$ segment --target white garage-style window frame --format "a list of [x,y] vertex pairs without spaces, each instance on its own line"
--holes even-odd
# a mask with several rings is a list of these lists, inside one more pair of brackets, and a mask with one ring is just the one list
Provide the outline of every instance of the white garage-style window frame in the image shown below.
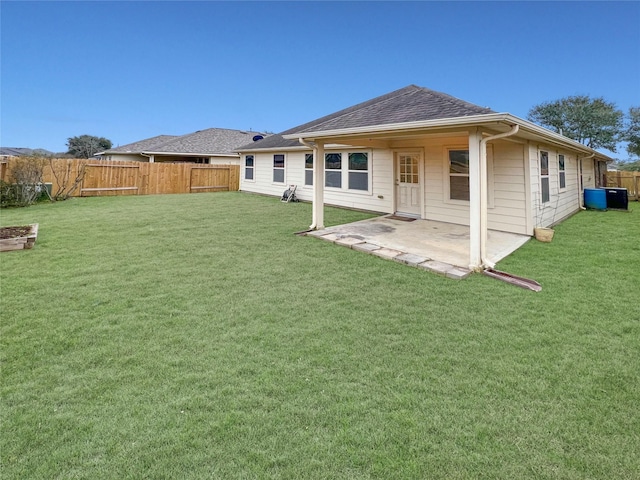
[[245,181],[255,182],[255,159],[254,155],[245,155],[244,162],[244,177]]
[[313,160],[314,156],[313,153],[305,153],[305,186],[313,186]]
[[550,189],[549,166],[549,153],[546,151],[539,151],[540,173],[540,184],[541,204],[548,203],[550,200]]
[[285,154],[273,154],[273,182],[278,183],[285,184]]
[[558,154],[558,174],[559,188],[560,192],[565,191],[566,189],[566,162],[564,154]]

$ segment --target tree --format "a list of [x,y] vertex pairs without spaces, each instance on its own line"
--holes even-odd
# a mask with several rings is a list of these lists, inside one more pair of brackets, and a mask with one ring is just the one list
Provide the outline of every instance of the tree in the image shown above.
[[112,142],[106,138],[87,135],[82,135],[80,136],[72,137],[68,138],[67,144],[68,150],[68,154],[72,155],[76,158],[91,158],[95,153],[110,149],[112,146]]
[[622,171],[640,171],[640,160],[636,160],[638,161],[634,161],[622,162],[617,164],[618,169]]
[[628,142],[627,148],[627,152],[632,156],[640,157],[640,107],[630,107],[628,115],[628,124],[623,136],[624,140]]
[[528,114],[528,119],[594,149],[603,148],[616,153],[616,145],[624,133],[623,121],[624,113],[618,109],[614,103],[608,102],[601,98],[591,98],[587,96],[570,96],[551,102],[545,102],[532,108]]

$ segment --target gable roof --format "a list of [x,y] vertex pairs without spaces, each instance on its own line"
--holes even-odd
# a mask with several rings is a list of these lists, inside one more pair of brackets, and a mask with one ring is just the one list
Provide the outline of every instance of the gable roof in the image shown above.
[[470,103],[444,93],[414,85],[410,85],[403,88],[350,107],[282,132],[254,143],[242,146],[238,151],[252,150],[256,149],[300,146],[296,139],[287,139],[282,136],[306,132],[334,130],[400,123],[482,115],[495,113],[493,110]]
[[256,134],[263,135],[256,132],[217,128],[210,128],[181,136],[161,135],[105,151],[101,154],[122,154],[127,153],[142,154],[190,154],[207,156],[212,155],[236,155],[235,150],[238,146],[245,144],[251,141]]

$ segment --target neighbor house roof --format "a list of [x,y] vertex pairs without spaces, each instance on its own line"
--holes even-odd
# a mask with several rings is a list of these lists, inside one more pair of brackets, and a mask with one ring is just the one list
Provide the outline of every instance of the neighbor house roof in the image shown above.
[[380,125],[472,116],[494,113],[491,109],[473,104],[443,93],[414,85],[410,85],[403,88],[331,114],[287,130],[254,143],[242,146],[238,151],[300,146],[296,139],[283,138],[288,135],[316,131],[323,131],[366,127]]
[[0,156],[19,156],[42,155],[49,156],[54,155],[54,153],[44,149],[32,149],[28,148],[8,147],[0,147]]
[[122,146],[102,152],[100,154],[124,154],[128,153],[141,154],[189,154],[206,156],[211,155],[236,155],[235,150],[238,146],[251,142],[256,135],[265,136],[257,132],[217,128],[210,128],[181,136],[161,135]]

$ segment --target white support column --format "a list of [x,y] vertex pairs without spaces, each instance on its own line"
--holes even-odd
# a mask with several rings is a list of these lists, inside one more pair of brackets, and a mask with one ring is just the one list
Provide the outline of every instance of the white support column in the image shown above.
[[469,249],[470,259],[469,268],[473,270],[480,269],[482,265],[481,252],[481,177],[480,166],[481,162],[480,153],[480,142],[482,138],[481,133],[474,129],[469,132],[469,193],[470,197],[469,208],[469,216],[470,238]]
[[313,163],[313,189],[312,224],[309,228],[319,230],[324,229],[324,186],[325,182],[324,177],[324,155],[324,144],[321,142],[316,142],[316,147],[314,152],[315,156]]
[[154,155],[150,155],[149,158],[149,163],[154,163],[155,161],[155,157]]

